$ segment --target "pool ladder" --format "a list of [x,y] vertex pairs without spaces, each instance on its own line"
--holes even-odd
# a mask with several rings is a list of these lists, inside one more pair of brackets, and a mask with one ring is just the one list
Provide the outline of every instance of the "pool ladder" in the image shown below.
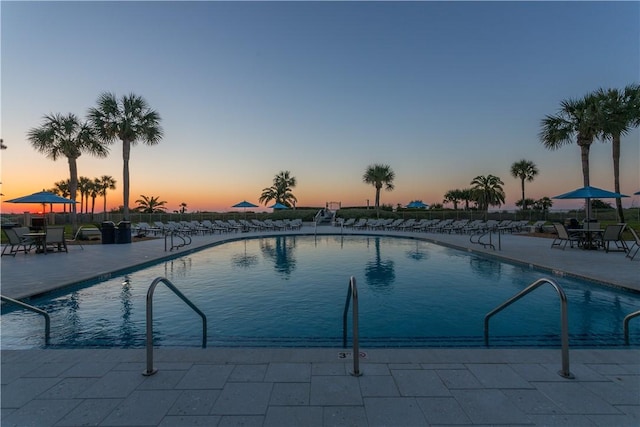
[[574,375],[569,371],[569,338],[568,325],[567,298],[565,293],[560,286],[550,279],[543,278],[536,281],[520,292],[487,314],[484,319],[484,339],[487,346],[489,342],[489,321],[492,316],[539,287],[547,283],[553,287],[559,295],[561,304],[561,343],[562,369],[557,373],[561,376],[568,379],[575,379]]
[[353,370],[349,373],[354,376],[361,376],[362,374],[359,368],[359,359],[360,355],[359,348],[359,337],[358,314],[358,295],[355,277],[351,276],[349,281],[349,285],[343,315],[343,347],[347,347],[347,324],[348,312],[351,301],[353,298],[352,309],[353,347]]
[[163,283],[190,307],[199,315],[201,316],[203,324],[202,343],[202,348],[206,348],[207,336],[207,322],[205,314],[199,309],[166,278],[162,277],[155,278],[148,289],[146,300],[146,359],[147,365],[146,369],[143,373],[144,376],[149,376],[154,374],[158,371],[153,366],[153,295],[156,287],[159,283]]
[[640,310],[629,314],[624,318],[623,323],[623,327],[625,343],[627,345],[629,345],[629,323],[631,319],[640,316]]
[[17,300],[4,296],[0,295],[0,300],[12,304],[17,305],[28,310],[39,314],[43,316],[45,320],[45,345],[49,345],[50,337],[50,315],[45,311],[33,306]]
[[[168,243],[169,239],[169,251],[173,251],[173,249],[179,249],[183,247],[192,243],[191,237],[186,233],[174,230],[172,230],[164,234],[165,244],[165,252],[167,251]],[[174,235],[177,239],[181,239],[179,243],[174,244]]]

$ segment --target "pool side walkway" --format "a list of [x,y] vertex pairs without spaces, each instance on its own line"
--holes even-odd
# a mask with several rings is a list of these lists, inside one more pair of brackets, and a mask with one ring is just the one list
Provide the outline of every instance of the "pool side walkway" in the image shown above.
[[[156,348],[154,366],[159,372],[149,377],[140,374],[146,369],[145,349],[42,349],[1,351],[1,426],[11,426],[360,426],[494,425],[640,426],[640,349],[570,350],[570,370],[576,379],[565,379],[556,373],[561,369],[560,349],[360,349],[367,354],[360,362],[361,377],[348,374],[354,367],[349,350],[265,348],[234,349]],[[103,245],[69,246],[69,253],[32,254],[1,258],[1,294],[21,299],[85,280],[100,278],[175,254],[165,251],[163,238],[129,245]],[[514,235],[503,235],[499,252],[469,243],[468,235],[383,232],[369,232],[363,234],[402,235],[496,256],[544,269],[542,276],[551,277],[552,272],[578,276],[640,291],[640,258],[630,262],[622,253],[550,249],[551,240]],[[230,238],[244,238],[267,233],[244,233],[240,235],[195,236],[192,246],[178,250],[177,255]],[[341,233],[339,228],[305,226],[299,234]]]

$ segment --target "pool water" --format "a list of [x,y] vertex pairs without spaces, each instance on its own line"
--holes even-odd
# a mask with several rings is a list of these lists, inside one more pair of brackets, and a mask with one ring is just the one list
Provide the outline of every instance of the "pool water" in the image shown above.
[[[418,240],[386,237],[348,236],[280,236],[229,242],[102,282],[73,288],[32,300],[31,304],[51,313],[51,347],[145,347],[145,308],[147,288],[156,277],[165,277],[206,314],[208,322],[208,346],[272,346],[305,347],[342,345],[342,318],[350,275],[355,277],[359,294],[360,343],[364,347],[484,347],[483,319],[488,312],[539,278],[548,277],[562,286],[568,297],[570,343],[572,347],[615,347],[624,345],[622,325],[624,316],[639,309],[640,294],[564,277],[553,277],[543,272]],[[544,285],[492,318],[490,342],[493,346],[526,347],[554,347],[560,344],[560,304],[558,296],[552,286]],[[200,346],[202,334],[202,319],[161,283],[156,289],[154,299],[154,343],[160,346]],[[42,316],[4,306],[2,318],[2,348],[31,348],[44,346]],[[640,322],[631,321],[631,343],[640,342]]]

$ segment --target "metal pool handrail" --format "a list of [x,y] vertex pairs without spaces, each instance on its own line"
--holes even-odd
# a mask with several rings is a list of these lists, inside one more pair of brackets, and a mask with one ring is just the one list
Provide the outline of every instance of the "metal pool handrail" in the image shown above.
[[640,316],[640,310],[629,314],[624,318],[623,323],[623,327],[625,342],[626,345],[629,345],[630,340],[629,337],[629,323],[632,318]]
[[347,341],[347,316],[352,294],[353,296],[352,312],[353,314],[352,322],[353,334],[353,370],[350,375],[357,376],[361,376],[362,374],[359,369],[359,346],[358,323],[358,295],[355,277],[351,276],[349,281],[349,285],[343,315],[343,347],[346,347]]
[[207,336],[207,323],[205,314],[199,309],[167,279],[163,277],[157,277],[151,284],[148,290],[146,300],[146,357],[147,367],[143,374],[143,375],[148,376],[155,374],[158,370],[153,368],[153,294],[156,287],[159,283],[163,283],[199,315],[201,316],[203,323],[202,348],[206,348]]
[[485,345],[488,345],[489,338],[489,320],[492,316],[542,285],[546,283],[550,284],[556,291],[560,297],[561,307],[561,339],[562,369],[557,373],[562,377],[570,379],[574,378],[569,369],[569,342],[568,325],[567,302],[566,294],[560,286],[550,279],[543,278],[536,281],[520,292],[487,314],[484,319],[484,333]]
[[45,345],[49,345],[50,337],[50,315],[45,311],[33,306],[17,300],[4,296],[0,295],[0,300],[9,303],[20,306],[21,307],[44,316],[45,322]]

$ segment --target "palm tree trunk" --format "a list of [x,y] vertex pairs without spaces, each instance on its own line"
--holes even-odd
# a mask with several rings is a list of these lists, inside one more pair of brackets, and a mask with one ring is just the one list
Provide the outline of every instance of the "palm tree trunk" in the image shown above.
[[[77,193],[77,165],[75,159],[71,158],[68,158],[69,170],[70,170],[69,191],[71,200],[76,201]],[[76,203],[72,203],[70,210],[71,214],[71,221],[72,225],[73,233],[75,233],[78,227],[77,217],[76,212]]]
[[376,186],[375,204],[376,210],[376,214],[379,219],[379,209],[380,193],[381,187]]
[[123,140],[123,220],[128,221],[129,219],[129,192],[130,188],[129,177],[129,171],[130,145],[130,141]]
[[[620,135],[618,134],[613,136],[612,141],[613,162],[614,182],[614,192],[620,193],[619,169],[620,157]],[[621,199],[616,197],[616,207],[618,215],[618,223],[624,223],[624,216]]]
[[103,214],[104,216],[104,220],[108,219],[107,218],[107,206],[106,190],[105,188],[104,197],[103,195],[104,205],[104,210]]
[[521,205],[522,210],[525,210],[525,178],[521,178],[522,199],[522,207]]

